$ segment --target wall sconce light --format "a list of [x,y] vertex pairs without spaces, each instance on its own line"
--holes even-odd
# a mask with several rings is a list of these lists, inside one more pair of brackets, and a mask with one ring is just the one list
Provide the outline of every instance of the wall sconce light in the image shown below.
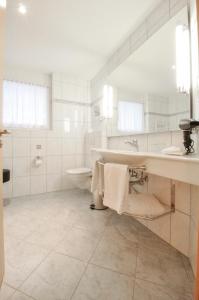
[[111,119],[113,116],[113,87],[108,85],[104,85],[103,90],[102,108],[102,116],[107,119]]
[[189,31],[186,25],[178,25],[176,28],[176,74],[177,88],[180,93],[189,94],[190,92],[190,52],[189,35]]
[[6,8],[6,0],[0,0],[0,8]]

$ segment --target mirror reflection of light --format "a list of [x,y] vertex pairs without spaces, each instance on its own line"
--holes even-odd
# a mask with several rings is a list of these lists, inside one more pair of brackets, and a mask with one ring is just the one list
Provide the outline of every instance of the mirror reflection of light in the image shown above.
[[5,8],[6,8],[6,0],[0,0],[0,7]]
[[76,109],[74,113],[74,120],[75,124],[74,125],[76,129],[78,126],[78,119],[79,115],[78,114],[78,110]]
[[70,133],[71,129],[71,123],[70,118],[65,118],[64,121],[64,130],[66,133]]
[[178,25],[176,28],[176,72],[177,88],[180,93],[182,93],[189,94],[190,90],[190,54],[189,35],[189,31],[186,25]]

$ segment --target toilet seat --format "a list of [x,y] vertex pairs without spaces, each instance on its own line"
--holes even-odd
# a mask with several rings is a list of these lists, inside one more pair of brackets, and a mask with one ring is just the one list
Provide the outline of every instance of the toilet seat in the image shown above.
[[87,168],[74,168],[76,169],[71,169],[67,170],[67,173],[71,175],[91,175],[92,173],[91,169]]

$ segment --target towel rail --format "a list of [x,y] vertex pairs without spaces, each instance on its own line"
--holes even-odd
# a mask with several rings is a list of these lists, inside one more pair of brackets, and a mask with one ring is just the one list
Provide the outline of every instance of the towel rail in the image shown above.
[[[138,165],[134,166],[128,166],[128,169],[129,171],[134,170],[139,170],[146,171],[146,166],[144,165],[136,166]],[[107,162],[98,161],[98,165],[99,164],[104,166],[106,163]]]
[[[137,166],[137,165],[135,166],[128,166],[128,169],[130,177],[129,181],[130,185],[130,189],[131,187],[131,185],[136,185],[136,184],[140,185],[144,185],[144,183],[148,180],[148,176],[143,172],[146,172],[146,166],[144,165]],[[100,161],[98,161],[98,164],[104,166],[105,166],[106,162]]]
[[[148,180],[148,176],[144,173],[148,170],[147,169],[145,165],[136,166],[138,165],[134,166],[128,166],[128,168],[130,176],[130,180],[129,182],[131,188],[131,185],[135,185],[137,184],[142,185]],[[125,212],[124,215],[130,216],[135,218],[144,220],[153,221],[160,218],[164,216],[175,212],[175,184],[172,184],[171,189],[171,206],[164,205],[165,209],[165,212],[161,214],[154,216],[144,216],[133,214],[132,214]],[[100,161],[96,162],[100,165],[104,166],[106,163],[107,162]],[[92,209],[96,209],[95,205],[93,204],[91,204],[90,208]]]

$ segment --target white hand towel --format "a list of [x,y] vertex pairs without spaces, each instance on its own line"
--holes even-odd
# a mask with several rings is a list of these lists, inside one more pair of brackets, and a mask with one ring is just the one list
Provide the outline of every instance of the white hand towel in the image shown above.
[[172,155],[182,156],[185,155],[185,151],[180,148],[181,147],[172,146],[167,148],[166,148],[162,150],[162,152],[163,154]]
[[103,204],[116,211],[120,214],[124,213],[124,208],[126,204],[127,198],[128,200],[129,184],[129,176],[128,167],[127,165],[117,164],[106,163],[104,167],[104,197]]
[[154,195],[145,193],[133,193],[128,196],[128,200],[127,205],[125,209],[125,213],[127,213],[131,215],[143,217],[154,217],[165,213],[166,212],[166,208]]

